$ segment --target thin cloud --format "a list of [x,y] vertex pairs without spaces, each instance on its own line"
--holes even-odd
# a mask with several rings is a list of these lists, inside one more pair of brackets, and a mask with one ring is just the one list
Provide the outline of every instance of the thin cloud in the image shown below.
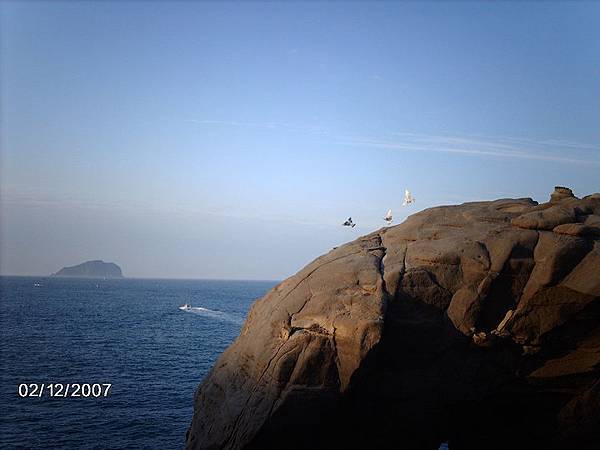
[[458,142],[489,146],[493,146],[514,149],[521,149],[525,146],[532,147],[536,147],[540,150],[564,150],[568,149],[583,150],[588,150],[600,152],[600,145],[596,145],[575,141],[559,139],[538,139],[522,137],[473,134],[451,135],[433,135],[404,132],[396,132],[391,134],[395,136],[400,136],[404,139],[409,139],[429,141],[438,140],[449,142]]
[[301,125],[285,122],[246,122],[234,121],[212,120],[207,120],[187,119],[186,122],[194,123],[200,125],[213,125],[230,127],[263,129],[274,130],[280,130],[298,132],[305,132],[315,134],[329,134],[325,128],[318,126],[311,126]]
[[496,157],[514,159],[521,159],[573,164],[585,164],[600,165],[600,158],[590,158],[589,150],[599,150],[600,148],[585,144],[577,145],[577,143],[569,142],[570,154],[575,150],[588,150],[585,155],[571,156],[562,156],[569,150],[565,149],[568,145],[559,146],[555,141],[552,146],[549,141],[537,141],[531,140],[521,141],[515,137],[513,144],[491,139],[475,139],[470,137],[450,136],[422,135],[411,133],[394,133],[400,137],[396,140],[364,139],[342,140],[336,143],[343,145],[362,147],[380,148],[410,152],[428,152],[465,155],[481,157]]
[[378,148],[410,152],[429,152],[473,156],[545,161],[555,163],[600,165],[600,146],[567,140],[555,139],[538,139],[502,136],[464,135],[441,135],[421,134],[409,132],[395,132],[388,135],[393,137],[392,139],[344,136],[332,133],[324,128],[316,126],[307,126],[282,122],[249,122],[189,119],[188,122],[204,125],[210,125],[253,128],[310,133],[325,136],[332,140],[333,144],[369,148]]
[[246,209],[239,210],[202,207],[191,203],[179,202],[173,202],[157,204],[154,202],[135,199],[119,200],[106,200],[65,195],[47,192],[20,192],[12,189],[9,193],[5,189],[0,199],[0,207],[49,208],[53,210],[94,210],[109,213],[120,212],[134,215],[149,214],[190,219],[201,221],[211,217],[219,219],[238,220],[260,223],[264,222],[297,225],[321,228],[329,228],[338,222],[334,219],[326,220],[314,220],[297,217],[291,214],[280,213],[274,214],[252,212]]
[[600,152],[600,146],[580,142],[557,139],[542,139],[520,138],[500,136],[497,139],[511,142],[519,144],[531,144],[540,146],[544,146],[564,148],[570,148],[578,150],[589,150],[597,152]]

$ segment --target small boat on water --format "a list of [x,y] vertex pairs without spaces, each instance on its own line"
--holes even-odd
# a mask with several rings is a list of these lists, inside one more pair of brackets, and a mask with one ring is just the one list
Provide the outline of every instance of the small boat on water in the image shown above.
[[190,310],[192,308],[191,304],[189,304],[187,303],[182,305],[178,308],[184,311]]

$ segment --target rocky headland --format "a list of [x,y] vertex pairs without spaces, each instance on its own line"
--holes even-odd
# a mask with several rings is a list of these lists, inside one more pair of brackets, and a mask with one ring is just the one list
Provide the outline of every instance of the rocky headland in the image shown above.
[[549,202],[540,204],[526,197],[432,208],[415,214],[398,226],[381,229],[328,252],[276,287],[254,304],[238,338],[222,355],[196,393],[194,416],[187,437],[187,449],[437,449],[443,441],[456,450],[527,449],[600,449],[600,193],[577,199],[568,188],[556,188]]
[[110,262],[106,262],[99,260],[95,260],[89,261],[74,266],[66,267],[51,275],[54,277],[70,277],[93,278],[123,278],[122,270],[117,264]]

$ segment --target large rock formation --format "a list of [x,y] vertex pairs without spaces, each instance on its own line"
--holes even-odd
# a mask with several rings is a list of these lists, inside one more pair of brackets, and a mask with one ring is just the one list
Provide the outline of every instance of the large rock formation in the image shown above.
[[550,202],[539,205],[530,199],[508,199],[432,208],[409,217],[403,224],[380,230],[331,251],[273,289],[253,306],[240,335],[220,358],[197,392],[194,417],[187,438],[187,449],[436,449],[446,440],[452,449],[600,449],[600,301],[600,193],[577,200],[569,189],[557,188]]
[[95,260],[82,263],[75,266],[65,267],[60,270],[56,273],[51,275],[54,277],[69,277],[92,278],[123,278],[122,271],[120,267],[116,264],[111,262],[106,262],[99,260]]

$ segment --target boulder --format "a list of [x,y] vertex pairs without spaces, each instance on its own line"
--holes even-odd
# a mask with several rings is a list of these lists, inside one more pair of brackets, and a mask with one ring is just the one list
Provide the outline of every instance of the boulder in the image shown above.
[[553,193],[551,195],[549,203],[556,203],[561,201],[565,199],[575,198],[574,194],[570,188],[560,186],[556,186]]
[[600,211],[599,194],[577,199],[568,188],[556,188],[549,203],[539,205],[531,199],[507,199],[433,208],[415,214],[399,225],[379,230],[330,251],[278,285],[254,304],[238,338],[221,356],[196,393],[194,416],[187,435],[187,449],[438,449],[441,442],[449,442],[450,449],[597,449],[598,385],[600,358],[600,243],[596,233],[571,232],[579,227],[594,227]]

